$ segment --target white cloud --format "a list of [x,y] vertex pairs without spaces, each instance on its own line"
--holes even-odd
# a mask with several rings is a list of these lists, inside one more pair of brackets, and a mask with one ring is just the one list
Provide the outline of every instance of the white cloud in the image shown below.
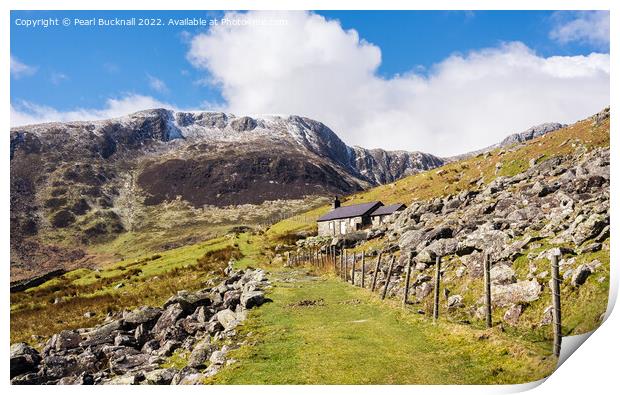
[[28,65],[23,63],[11,54],[10,57],[10,72],[12,77],[18,79],[24,76],[28,76],[32,75],[37,71],[37,67]]
[[159,101],[151,97],[135,94],[129,94],[119,98],[111,98],[107,100],[104,107],[99,109],[93,109],[79,108],[67,111],[60,111],[52,107],[39,105],[34,103],[24,101],[11,104],[11,126],[17,126],[48,122],[63,122],[85,120],[95,120],[119,117],[127,114],[142,110],[156,108],[165,108],[174,109],[173,105]]
[[577,11],[568,13],[564,12],[559,12],[555,14],[556,24],[549,34],[551,38],[561,43],[578,42],[587,43],[604,47],[608,47],[610,40],[610,22],[609,11]]
[[64,81],[69,79],[69,78],[66,74],[58,72],[53,72],[50,77],[50,81],[55,85],[59,85]]
[[149,74],[147,74],[148,83],[150,88],[160,93],[164,93],[168,92],[168,88],[165,82],[164,81]]
[[522,43],[514,42],[461,55],[453,55],[430,68],[426,74],[415,73],[415,69],[405,74],[389,78],[380,77],[377,72],[381,61],[381,52],[378,47],[361,39],[355,30],[343,30],[340,24],[315,14],[303,12],[276,13],[252,11],[248,14],[228,13],[227,18],[287,18],[288,24],[276,26],[218,26],[192,38],[187,58],[194,66],[208,72],[208,78],[220,86],[229,111],[240,114],[265,113],[283,113],[305,115],[324,122],[348,143],[374,148],[421,150],[441,155],[457,154],[495,143],[507,135],[546,121],[572,122],[592,114],[609,104],[609,55],[593,53],[587,56],[559,57],[541,57]]

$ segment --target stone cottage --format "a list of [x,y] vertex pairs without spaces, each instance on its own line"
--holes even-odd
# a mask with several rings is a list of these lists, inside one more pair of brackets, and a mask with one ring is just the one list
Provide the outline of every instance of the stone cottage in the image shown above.
[[402,211],[406,208],[406,204],[398,203],[392,205],[382,206],[373,211],[371,215],[372,226],[377,226],[387,221],[392,218],[395,213]]
[[331,236],[342,235],[364,229],[365,228],[378,225],[386,221],[393,214],[407,207],[403,204],[397,204],[386,206],[381,202],[377,201],[346,206],[341,206],[338,197],[335,197],[331,211],[317,219],[318,236]]

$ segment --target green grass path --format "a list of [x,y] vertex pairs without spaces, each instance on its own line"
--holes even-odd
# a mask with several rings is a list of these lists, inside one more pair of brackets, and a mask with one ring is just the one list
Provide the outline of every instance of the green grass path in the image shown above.
[[[246,344],[230,353],[229,357],[238,360],[210,379],[208,383],[231,384],[457,384],[516,383],[537,380],[551,373],[556,360],[547,356],[548,352],[494,329],[485,331],[440,321],[436,325],[429,318],[404,309],[395,301],[382,301],[367,290],[353,287],[328,274],[317,276],[304,269],[270,269],[269,277],[273,285],[266,294],[273,301],[251,311],[248,319],[240,330],[239,336],[246,339]],[[249,251],[243,238],[240,242],[242,250]],[[316,304],[304,305],[303,301],[311,301]]]

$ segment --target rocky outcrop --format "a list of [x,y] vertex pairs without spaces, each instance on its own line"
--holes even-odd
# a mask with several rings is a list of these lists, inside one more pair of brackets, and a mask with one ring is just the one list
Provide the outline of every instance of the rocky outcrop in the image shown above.
[[[550,264],[551,255],[559,251],[563,257],[560,263],[560,273],[565,284],[571,285],[566,292],[571,292],[593,280],[592,274],[598,272],[602,274],[596,281],[608,281],[606,270],[600,270],[601,262],[587,255],[609,248],[610,208],[609,148],[596,148],[534,161],[522,172],[511,177],[499,176],[487,184],[480,182],[458,193],[429,200],[411,202],[405,210],[390,222],[368,232],[385,235],[384,256],[400,251],[400,256],[394,268],[387,295],[402,297],[404,290],[404,271],[409,251],[413,253],[415,263],[410,292],[416,302],[428,303],[432,297],[435,258],[442,257],[442,290],[458,289],[459,295],[445,295],[448,310],[464,315],[471,314],[474,318],[484,303],[481,292],[484,256],[488,254],[491,265],[491,298],[494,306],[508,325],[520,325],[523,316],[532,304],[545,302],[549,298]],[[377,286],[380,290],[385,285],[388,259],[384,259],[377,277]],[[348,244],[336,243],[337,247],[360,247],[367,239],[362,238]],[[371,282],[375,262],[366,265],[366,285]],[[546,316],[541,316],[536,323],[549,321]],[[361,275],[358,268],[356,279]]]
[[[270,116],[254,117],[212,112],[179,112],[154,108],[114,119],[88,122],[51,123],[13,127],[10,134],[11,180],[11,257],[12,279],[27,279],[58,268],[72,269],[68,263],[78,261],[87,254],[79,246],[108,241],[140,224],[135,223],[135,215],[151,207],[179,201],[187,212],[206,206],[218,210],[289,200],[299,200],[352,193],[443,164],[443,160],[432,155],[418,152],[371,150],[346,145],[330,128],[318,121],[298,116]],[[64,240],[71,240],[76,250],[48,244],[62,230]]]
[[568,125],[555,122],[550,122],[534,126],[522,132],[512,134],[508,136],[500,142],[487,147],[464,154],[446,158],[447,161],[453,161],[460,160],[477,155],[491,151],[497,148],[508,147],[525,142],[562,128]]
[[[214,344],[217,340],[234,338],[236,334],[235,328],[245,320],[248,309],[256,308],[265,302],[264,287],[269,284],[262,270],[248,270],[235,271],[229,266],[227,279],[217,286],[194,292],[181,291],[171,297],[161,308],[144,306],[131,311],[109,315],[105,322],[96,327],[62,331],[51,338],[40,353],[25,343],[18,343],[11,346],[10,364],[12,384],[195,384],[216,373],[226,363],[226,353],[231,349],[228,345],[218,349]],[[191,351],[185,369],[162,368],[168,357],[179,347]],[[231,304],[228,297],[231,293],[236,295],[237,303]]]

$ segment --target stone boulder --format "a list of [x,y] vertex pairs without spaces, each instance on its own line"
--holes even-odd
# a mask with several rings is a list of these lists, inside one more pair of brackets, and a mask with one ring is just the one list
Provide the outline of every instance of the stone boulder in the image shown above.
[[263,304],[265,300],[264,296],[264,292],[260,291],[252,291],[248,292],[244,292],[241,296],[240,301],[242,307],[246,309],[251,309],[251,308],[259,306]]
[[144,379],[140,384],[157,385],[167,385],[171,383],[173,378],[178,371],[173,368],[164,368],[162,369],[158,369],[145,373]]
[[41,359],[40,355],[36,350],[25,343],[16,343],[10,346],[10,378],[26,373],[36,371],[37,368]]
[[[199,306],[206,306],[211,304],[210,294],[205,292],[191,293],[184,291],[180,291],[176,293],[178,294],[172,296],[164,303],[163,308],[167,309],[170,305],[177,304],[187,313],[192,313]],[[225,287],[224,292],[228,289],[224,284],[221,285]]]
[[519,281],[513,284],[501,285],[491,285],[491,298],[494,305],[501,307],[507,307],[516,304],[532,302],[538,299],[542,290],[541,285],[534,279],[530,281]]
[[64,330],[59,333],[52,336],[52,337],[48,342],[43,353],[47,353],[49,349],[50,350],[61,351],[75,348],[79,346],[82,339],[80,335],[76,331]]
[[471,248],[480,251],[490,252],[492,260],[498,260],[501,256],[502,253],[510,238],[506,233],[500,230],[479,228],[475,231],[467,235],[467,237],[461,243],[458,249]]
[[431,293],[434,287],[432,283],[430,282],[427,282],[423,283],[419,286],[415,288],[415,294],[418,301],[422,300],[423,299]]
[[109,344],[113,343],[114,339],[116,335],[123,325],[123,320],[114,320],[103,325],[99,326],[83,334],[87,339],[80,343],[80,346],[84,347],[93,346],[109,343]]
[[146,327],[151,328],[157,321],[162,314],[162,310],[163,309],[145,306],[123,314],[123,319],[125,324],[133,328],[138,326],[142,324]]
[[587,279],[593,272],[592,268],[586,264],[582,264],[577,267],[572,274],[571,283],[572,287],[577,287],[583,285]]
[[468,275],[472,278],[482,278],[484,274],[484,270],[483,259],[482,253],[476,251],[474,253],[460,257],[461,262],[467,269]]
[[520,317],[523,311],[523,306],[520,304],[517,304],[510,306],[506,311],[503,317],[504,322],[505,322],[513,326],[517,324]]
[[112,373],[119,374],[124,374],[129,372],[144,365],[148,364],[150,356],[147,354],[138,353],[134,354],[127,354],[123,353],[123,354],[116,356],[109,361],[109,366]]
[[226,292],[225,291],[223,298],[223,305],[225,308],[229,308],[234,310],[236,307],[240,302],[240,300],[242,292],[239,290],[230,290]]
[[217,321],[221,324],[224,330],[230,330],[235,328],[239,323],[236,315],[233,311],[229,309],[219,311],[216,315]]
[[457,239],[451,238],[441,238],[443,239],[436,240],[431,243],[426,247],[422,250],[421,254],[428,250],[433,251],[434,255],[441,257],[455,254],[459,243]]
[[448,297],[447,302],[447,306],[449,309],[453,309],[461,307],[463,307],[463,297],[460,295],[452,295]]
[[437,256],[434,250],[427,248],[425,248],[420,251],[416,257],[416,261],[419,263],[426,264],[434,264]]
[[75,373],[78,366],[76,357],[71,355],[66,356],[54,355],[44,357],[41,363],[40,373],[49,380],[58,380],[65,376],[69,376]]
[[404,232],[400,238],[398,242],[399,248],[400,246],[401,251],[415,251],[420,243],[423,241],[426,230],[409,230]]
[[209,358],[210,357],[214,347],[211,345],[210,340],[208,335],[204,338],[195,345],[189,357],[187,366],[193,368],[197,368],[202,367]]
[[514,283],[516,280],[515,272],[511,267],[505,264],[496,264],[491,268],[490,273],[491,284],[507,284]]
[[603,231],[603,230],[609,223],[609,215],[605,216],[600,214],[592,214],[584,221],[580,223],[574,228],[574,232],[572,237],[575,244],[580,245],[587,240],[592,238],[596,236]]
[[155,325],[152,332],[156,335],[173,326],[184,314],[184,310],[179,302],[174,304],[169,305],[166,309],[160,316]]

